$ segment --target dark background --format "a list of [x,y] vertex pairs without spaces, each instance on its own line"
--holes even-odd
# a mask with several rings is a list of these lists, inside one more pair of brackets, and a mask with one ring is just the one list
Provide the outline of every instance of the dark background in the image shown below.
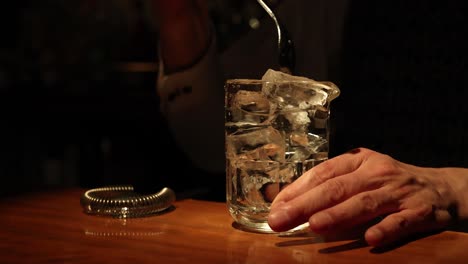
[[[157,26],[150,0],[55,0],[31,1],[11,1],[4,3],[0,9],[0,31],[2,35],[0,46],[0,195],[4,196],[29,191],[71,186],[90,188],[105,184],[140,183],[147,179],[154,184],[161,175],[185,174],[192,173],[194,169],[183,154],[176,149],[165,124],[158,111],[159,105],[156,94],[157,58]],[[263,15],[255,1],[228,1],[210,0],[208,6],[218,34],[220,51],[226,48],[231,40],[240,36],[249,28],[247,19]]]
[[[157,27],[149,0],[54,0],[32,1],[5,2],[0,9],[0,129],[0,192],[2,196],[50,188],[77,186],[86,188],[109,184],[140,182],[156,182],[161,175],[190,175],[194,169],[183,154],[176,149],[165,124],[158,111],[158,99],[156,95],[157,57]],[[334,130],[331,156],[336,155],[354,147],[365,146],[387,153],[402,161],[424,166],[468,166],[466,150],[468,143],[468,103],[466,20],[462,1],[353,1],[345,24],[344,51],[340,69],[332,79],[341,89],[342,93],[332,106]],[[265,16],[255,1],[239,0],[210,0],[210,10],[218,35],[220,52],[249,29],[249,20]]]

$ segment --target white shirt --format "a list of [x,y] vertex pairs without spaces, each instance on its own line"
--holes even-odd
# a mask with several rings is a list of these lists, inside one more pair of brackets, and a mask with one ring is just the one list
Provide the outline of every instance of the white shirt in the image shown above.
[[[223,172],[225,168],[224,135],[224,94],[223,83],[228,78],[260,78],[270,68],[276,69],[278,56],[276,28],[273,21],[266,15],[259,28],[251,31],[244,37],[235,42],[222,54],[217,54],[216,39],[212,40],[210,47],[206,54],[192,67],[183,71],[165,75],[163,62],[161,60],[157,88],[161,101],[161,110],[167,119],[176,141],[196,166],[211,172]],[[342,30],[348,0],[289,0],[283,2],[275,12],[279,18],[288,30],[295,44],[296,50],[296,70],[294,74],[308,77],[317,80],[332,81],[334,68],[340,55]]]

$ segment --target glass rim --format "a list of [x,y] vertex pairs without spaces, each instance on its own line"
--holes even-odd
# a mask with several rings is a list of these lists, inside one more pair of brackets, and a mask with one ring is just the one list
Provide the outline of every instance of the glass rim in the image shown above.
[[228,79],[225,81],[227,84],[234,83],[238,84],[239,83],[244,84],[244,83],[248,84],[253,83],[251,84],[266,83],[323,83],[325,82],[316,81],[311,79],[309,80],[303,79],[305,80],[298,80],[300,79],[294,80],[267,80],[248,78],[231,78],[233,79]]
[[328,81],[318,81],[311,79],[307,79],[303,77],[305,79],[285,80],[275,80],[271,81],[259,79],[247,78],[233,78],[225,80],[225,88],[230,85],[250,85],[273,84],[303,84],[312,85],[313,88],[317,88],[321,89],[326,90],[329,95],[328,101],[334,100],[336,98],[341,94],[341,90],[339,89],[337,85],[332,82]]

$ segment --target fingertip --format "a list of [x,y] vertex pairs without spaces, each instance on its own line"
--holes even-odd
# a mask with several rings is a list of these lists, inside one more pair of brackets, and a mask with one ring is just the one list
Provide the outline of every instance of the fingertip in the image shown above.
[[317,232],[324,232],[330,229],[333,224],[333,220],[329,214],[324,212],[320,212],[312,216],[309,220],[309,227],[313,230]]
[[382,245],[385,237],[383,232],[377,228],[370,228],[372,229],[368,229],[365,234],[365,239],[368,244],[372,246],[377,246]]
[[268,219],[268,223],[270,227],[271,228],[275,231],[282,231],[287,224],[290,220],[290,218],[289,216],[285,210],[277,210],[269,214]]

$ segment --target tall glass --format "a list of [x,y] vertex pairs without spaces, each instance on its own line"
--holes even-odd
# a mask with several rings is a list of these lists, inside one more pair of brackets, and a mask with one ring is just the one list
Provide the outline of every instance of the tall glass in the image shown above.
[[[286,81],[266,81],[251,79],[230,79],[225,84],[225,132],[227,192],[226,196],[228,209],[235,222],[241,229],[264,233],[274,233],[270,228],[267,222],[267,216],[269,212],[271,203],[278,193],[286,186],[291,183],[312,167],[328,159],[329,145],[329,128],[330,102],[339,95],[340,91],[333,83],[302,80]],[[303,229],[305,225],[301,225],[290,232]]]

